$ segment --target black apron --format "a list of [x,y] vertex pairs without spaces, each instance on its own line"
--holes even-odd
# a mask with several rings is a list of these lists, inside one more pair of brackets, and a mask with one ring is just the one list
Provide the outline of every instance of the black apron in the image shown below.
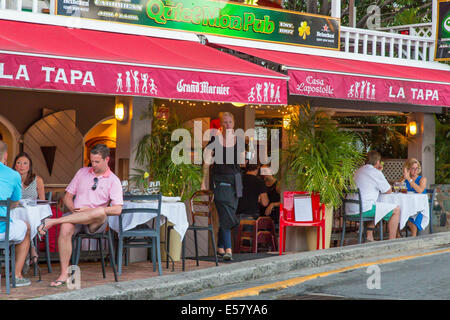
[[230,230],[239,225],[239,220],[236,214],[238,204],[238,200],[242,195],[242,180],[240,172],[233,175],[229,174],[223,175],[219,174],[215,174],[212,179],[213,181],[214,202],[218,212],[220,225],[224,230]]

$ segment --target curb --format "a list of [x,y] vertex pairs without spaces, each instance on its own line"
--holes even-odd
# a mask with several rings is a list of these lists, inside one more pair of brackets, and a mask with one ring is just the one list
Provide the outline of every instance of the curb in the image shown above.
[[206,289],[269,277],[305,268],[318,267],[338,262],[381,256],[422,249],[431,249],[450,244],[450,231],[437,234],[425,235],[414,238],[405,238],[340,247],[324,250],[303,252],[242,262],[172,275],[166,275],[144,279],[121,282],[72,291],[39,297],[31,300],[151,300],[166,299]]

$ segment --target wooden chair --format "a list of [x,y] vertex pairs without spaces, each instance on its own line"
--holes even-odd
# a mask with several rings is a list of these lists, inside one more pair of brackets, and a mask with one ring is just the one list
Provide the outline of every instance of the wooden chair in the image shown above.
[[[216,266],[218,266],[217,248],[216,245],[212,220],[212,206],[214,198],[214,193],[209,190],[201,190],[196,192],[191,196],[190,201],[190,206],[189,211],[191,215],[192,220],[192,224],[188,227],[187,231],[191,229],[194,233],[195,250],[196,258],[196,265],[199,266],[198,241],[197,235],[197,231],[208,231],[210,235],[214,251]],[[196,217],[208,217],[208,226],[201,226],[196,224]],[[185,243],[186,235],[182,242],[182,270],[185,271]],[[207,197],[207,200],[204,198]]]

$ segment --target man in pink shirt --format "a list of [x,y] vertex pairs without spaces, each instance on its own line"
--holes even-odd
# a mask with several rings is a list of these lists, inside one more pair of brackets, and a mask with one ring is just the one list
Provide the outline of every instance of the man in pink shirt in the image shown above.
[[58,287],[66,284],[67,279],[69,278],[68,269],[72,251],[72,237],[81,231],[92,234],[105,232],[108,224],[107,216],[121,215],[123,203],[123,197],[121,183],[118,177],[112,173],[108,166],[110,151],[104,144],[98,144],[91,150],[90,159],[92,167],[81,168],[76,174],[67,188],[64,200],[64,205],[71,211],[65,214],[60,218],[54,219],[45,219],[38,229],[39,234],[44,235],[50,227],[61,225],[58,241],[61,269],[61,273],[57,280],[50,284],[51,287]]

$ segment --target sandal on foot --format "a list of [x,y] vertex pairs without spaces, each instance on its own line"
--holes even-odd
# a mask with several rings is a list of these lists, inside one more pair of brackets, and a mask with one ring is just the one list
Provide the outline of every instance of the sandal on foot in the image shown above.
[[[57,281],[53,281],[50,285],[50,287],[56,288],[65,286],[67,283],[67,279],[66,281],[58,280]],[[52,285],[53,282],[56,285]]]
[[[41,220],[41,224],[37,227],[37,234],[39,241],[42,241],[42,237],[46,235],[48,231],[49,230],[45,229],[46,223],[45,223],[48,218],[46,218]],[[40,233],[40,232],[45,232],[42,236]]]

